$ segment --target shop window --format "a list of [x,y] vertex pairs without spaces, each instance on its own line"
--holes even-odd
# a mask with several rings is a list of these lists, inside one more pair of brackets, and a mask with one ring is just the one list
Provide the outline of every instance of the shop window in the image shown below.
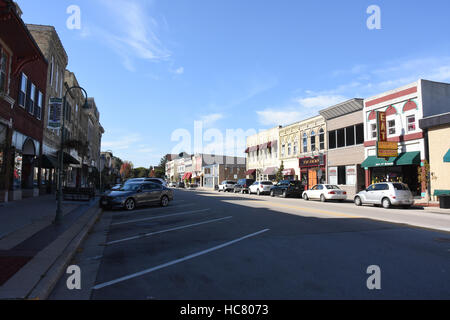
[[338,183],[338,171],[337,167],[330,167],[328,171],[329,181],[329,183],[333,185],[337,185]]
[[357,177],[357,175],[356,166],[347,166],[346,169],[346,185],[356,185]]
[[320,146],[320,150],[324,150],[325,148],[325,134],[323,129],[321,129],[319,133],[319,140]]
[[356,138],[356,144],[359,145],[364,143],[364,124],[359,124],[355,126]]
[[344,166],[339,166],[337,171],[338,175],[337,181],[338,179],[338,185],[346,185],[346,167]]
[[411,132],[416,131],[416,120],[415,115],[411,115],[413,116],[408,116],[407,118],[408,132]]
[[391,135],[395,135],[396,133],[396,121],[394,120],[389,120],[388,123],[388,134]]
[[351,146],[355,145],[355,127],[353,126],[349,127],[348,127],[344,130],[346,130],[346,146]]
[[345,147],[345,129],[341,129],[337,130],[337,147],[340,148]]
[[329,145],[329,149],[336,149],[336,131],[330,131],[329,134],[329,140],[328,138]]

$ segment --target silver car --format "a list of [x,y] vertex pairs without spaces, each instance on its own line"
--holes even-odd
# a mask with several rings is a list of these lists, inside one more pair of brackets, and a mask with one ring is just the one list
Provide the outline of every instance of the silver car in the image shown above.
[[222,191],[224,192],[231,191],[229,192],[234,191],[234,187],[236,183],[236,182],[228,180],[226,180],[221,183],[218,188],[218,192],[220,192]]
[[369,204],[380,205],[387,209],[393,206],[401,206],[405,208],[410,208],[414,203],[414,199],[412,194],[407,185],[402,183],[396,183],[387,182],[381,183],[374,184],[369,187],[365,190],[360,192],[356,195],[354,199],[354,203],[358,206],[365,204]]

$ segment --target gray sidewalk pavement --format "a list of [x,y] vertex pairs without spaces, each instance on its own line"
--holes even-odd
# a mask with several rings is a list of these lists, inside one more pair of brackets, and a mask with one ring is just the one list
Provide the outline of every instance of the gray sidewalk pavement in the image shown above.
[[0,299],[45,299],[65,269],[71,258],[103,211],[99,207],[99,198],[94,199],[89,202],[63,202],[63,216],[61,224],[53,225],[56,209],[55,195],[29,199],[0,205]]

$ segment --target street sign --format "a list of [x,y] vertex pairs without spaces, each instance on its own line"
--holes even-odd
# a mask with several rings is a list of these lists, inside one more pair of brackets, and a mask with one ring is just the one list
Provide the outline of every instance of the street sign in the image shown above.
[[59,98],[50,98],[48,117],[48,128],[51,129],[61,129],[62,111],[63,99]]

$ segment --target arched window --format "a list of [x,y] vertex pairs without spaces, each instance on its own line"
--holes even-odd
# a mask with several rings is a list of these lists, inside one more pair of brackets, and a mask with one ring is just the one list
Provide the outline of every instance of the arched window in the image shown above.
[[311,137],[311,151],[315,151],[316,149],[316,135],[314,131],[312,131],[311,134],[310,139]]
[[308,147],[308,137],[306,133],[304,133],[303,138],[303,152],[306,153],[307,153]]
[[325,137],[324,130],[322,129],[320,129],[319,134],[320,150],[324,150],[325,148]]

